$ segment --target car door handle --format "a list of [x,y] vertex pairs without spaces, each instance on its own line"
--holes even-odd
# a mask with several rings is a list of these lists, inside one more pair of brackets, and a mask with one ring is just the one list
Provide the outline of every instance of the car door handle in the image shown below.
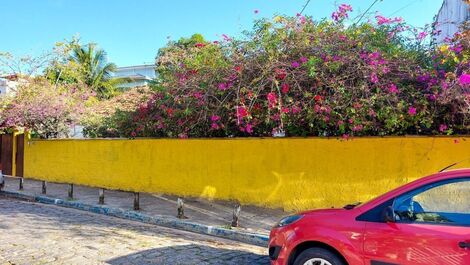
[[462,248],[466,248],[470,249],[470,243],[468,242],[459,242],[459,247]]

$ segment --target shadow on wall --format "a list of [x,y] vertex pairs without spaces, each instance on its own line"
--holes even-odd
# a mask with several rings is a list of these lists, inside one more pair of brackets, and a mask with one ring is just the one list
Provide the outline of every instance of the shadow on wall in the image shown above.
[[249,252],[219,248],[210,247],[196,244],[189,244],[185,245],[157,248],[147,250],[124,256],[109,260],[106,263],[113,265],[130,264],[162,265],[169,264],[173,265],[178,264],[184,265],[189,264],[232,264],[243,265],[247,264],[254,265],[266,265],[270,264],[268,256],[255,254]]

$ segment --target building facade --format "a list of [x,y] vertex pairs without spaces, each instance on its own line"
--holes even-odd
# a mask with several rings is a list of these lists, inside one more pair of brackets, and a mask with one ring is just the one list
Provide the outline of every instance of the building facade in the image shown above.
[[114,78],[122,78],[129,79],[129,82],[121,84],[119,87],[124,89],[126,88],[130,88],[134,87],[147,85],[151,80],[155,79],[156,76],[155,69],[156,66],[152,64],[142,65],[122,67],[118,67],[114,73]]
[[436,33],[434,37],[437,43],[442,43],[448,38],[452,38],[456,32],[458,32],[462,24],[470,20],[470,5],[468,0],[444,0],[442,5],[437,15],[436,16],[434,29]]
[[18,79],[16,75],[12,75],[8,76],[4,76],[0,77],[0,96],[3,96],[9,94],[15,93],[18,83]]

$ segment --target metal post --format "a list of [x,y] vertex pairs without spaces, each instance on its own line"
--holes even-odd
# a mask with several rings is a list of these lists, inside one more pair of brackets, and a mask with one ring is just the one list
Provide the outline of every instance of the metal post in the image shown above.
[[233,227],[238,227],[239,225],[239,219],[241,210],[241,206],[238,204],[237,204],[234,209],[233,212],[233,217],[231,225]]
[[19,190],[23,190],[24,180],[24,179],[22,176],[19,180]]
[[5,184],[5,179],[2,173],[1,168],[0,171],[0,191],[4,188]]
[[140,201],[139,203],[140,198],[138,197],[140,197],[138,192],[134,192],[134,210],[140,210]]
[[46,181],[42,181],[42,194],[46,194],[47,192],[47,185]]
[[177,218],[183,219],[187,217],[184,214],[184,203],[183,199],[179,198],[177,200]]
[[104,204],[104,189],[102,188],[100,189],[99,190],[99,204],[102,204],[100,205]]
[[73,199],[73,195],[74,189],[73,184],[69,184],[68,193],[68,199],[72,200]]

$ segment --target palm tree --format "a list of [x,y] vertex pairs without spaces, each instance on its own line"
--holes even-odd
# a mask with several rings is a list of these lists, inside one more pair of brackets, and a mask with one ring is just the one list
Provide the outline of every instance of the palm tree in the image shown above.
[[123,82],[123,80],[112,78],[112,74],[116,69],[116,64],[107,62],[107,55],[105,51],[97,48],[96,44],[90,43],[82,46],[77,45],[73,48],[70,60],[81,66],[83,72],[85,85],[86,84],[95,91],[100,98],[108,98],[114,94],[117,85]]

